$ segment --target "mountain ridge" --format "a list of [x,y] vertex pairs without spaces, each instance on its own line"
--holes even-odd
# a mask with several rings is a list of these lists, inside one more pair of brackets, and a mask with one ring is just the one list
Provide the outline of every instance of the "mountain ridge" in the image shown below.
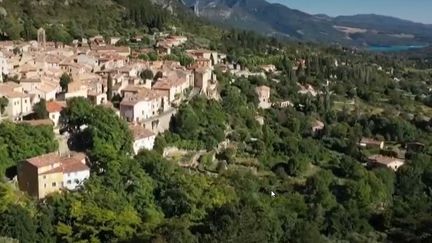
[[308,14],[299,10],[289,8],[288,6],[278,3],[270,3],[264,0],[182,0],[185,5],[190,7],[194,6],[196,11],[200,17],[206,18],[213,22],[234,27],[252,30],[268,35],[272,35],[285,36],[291,39],[305,41],[339,43],[359,46],[380,45],[385,45],[428,44],[432,42],[432,25],[424,24],[389,16],[373,14],[366,14],[348,15],[333,17],[321,14],[317,15]]

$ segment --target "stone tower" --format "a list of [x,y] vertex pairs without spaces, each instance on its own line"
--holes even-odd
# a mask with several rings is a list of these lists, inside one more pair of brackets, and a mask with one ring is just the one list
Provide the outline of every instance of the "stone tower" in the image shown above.
[[45,29],[41,27],[41,28],[38,29],[37,33],[37,37],[38,45],[41,47],[45,47],[46,45],[46,34]]

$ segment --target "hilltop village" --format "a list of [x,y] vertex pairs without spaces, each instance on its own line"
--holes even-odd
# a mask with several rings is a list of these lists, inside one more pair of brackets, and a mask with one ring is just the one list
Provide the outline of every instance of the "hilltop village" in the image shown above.
[[[217,79],[213,71],[214,66],[225,62],[225,55],[209,50],[186,50],[194,64],[183,66],[177,61],[147,61],[131,58],[132,52],[128,46],[115,46],[120,38],[110,38],[106,40],[101,36],[74,41],[72,46],[59,43],[47,42],[45,30],[41,27],[38,31],[38,40],[27,42],[0,42],[2,81],[0,85],[0,96],[8,100],[0,119],[35,125],[52,125],[55,132],[60,135],[62,128],[60,120],[62,110],[66,108],[68,100],[79,97],[87,99],[93,104],[112,108],[113,112],[129,123],[129,127],[134,139],[133,150],[136,155],[141,149],[153,150],[156,135],[169,129],[170,120],[182,102],[196,95],[204,95],[210,98],[218,99],[218,94],[216,89]],[[59,152],[40,156],[26,160],[31,166],[38,168],[36,176],[29,170],[24,169],[19,175],[20,186],[33,195],[42,198],[49,192],[64,188],[73,188],[89,176],[89,169],[83,159],[77,159],[69,154],[63,154]],[[155,48],[160,55],[170,54],[170,48],[182,45],[187,41],[187,37],[170,35],[158,42]],[[48,117],[44,119],[34,119],[34,107],[43,102]],[[42,176],[49,179],[40,181],[36,184],[23,182]],[[65,174],[83,173],[78,179],[67,179]],[[31,184],[37,188],[33,189],[26,188]],[[113,104],[112,100],[118,100],[117,105]],[[63,178],[57,181],[58,177]]]
[[[189,49],[185,52],[192,61],[183,67],[178,61],[165,60],[155,61],[144,61],[137,58],[133,58],[134,54],[129,46],[118,46],[119,38],[105,38],[100,36],[74,41],[72,45],[68,45],[46,41],[47,37],[44,28],[39,28],[37,40],[28,42],[0,42],[1,53],[0,60],[3,81],[0,85],[0,96],[8,100],[0,119],[32,125],[51,125],[58,136],[67,143],[68,135],[61,120],[61,112],[67,108],[68,100],[79,97],[89,100],[93,105],[108,107],[118,116],[128,123],[128,127],[133,136],[133,152],[136,156],[143,149],[150,150],[154,148],[156,136],[170,129],[170,122],[183,102],[187,102],[197,95],[202,95],[210,99],[220,100],[217,78],[215,68],[239,77],[255,76],[265,78],[267,74],[279,74],[276,66],[271,64],[261,65],[259,72],[252,72],[240,68],[239,64],[228,63],[225,54],[203,49]],[[90,176],[90,169],[86,163],[85,154],[72,152],[67,147],[63,150],[26,159],[24,165],[18,170],[18,180],[21,189],[38,198],[43,198],[51,192],[55,192],[64,188],[74,189]],[[285,108],[294,106],[291,100],[271,101],[271,88],[265,85],[255,87],[259,108],[264,110],[273,107]],[[162,35],[153,50],[160,56],[171,55],[171,49],[185,44],[188,40],[186,36]],[[367,159],[371,165],[384,166],[396,170],[405,163],[403,157],[374,154]],[[384,149],[384,142],[363,137],[359,143],[359,147]],[[309,84],[302,85],[298,82],[298,94],[316,96],[322,91],[317,91]],[[311,123],[311,134],[318,134],[326,127],[322,121],[316,120]],[[46,117],[38,117],[34,108],[39,107],[42,102]],[[299,65],[293,65],[293,71],[305,65],[305,60],[298,60]],[[265,123],[263,117],[256,116],[256,120],[262,125]],[[194,167],[194,161],[187,165]],[[171,152],[164,152],[167,157]]]
[[[95,36],[73,40],[67,44],[51,41],[44,28],[38,28],[36,40],[0,41],[0,171],[5,172],[0,184],[0,235],[31,241],[38,234],[38,242],[76,242],[82,239],[91,242],[123,241],[164,242],[232,242],[325,242],[329,239],[380,242],[389,237],[397,238],[405,229],[403,221],[412,215],[401,213],[398,205],[416,205],[411,198],[428,203],[431,146],[432,84],[428,62],[401,58],[398,63],[391,57],[338,46],[318,46],[287,42],[258,36],[250,32],[225,31],[216,42],[171,28],[142,35],[131,34],[126,37]],[[352,219],[349,230],[345,228],[347,218]],[[414,192],[409,185],[422,184]]]

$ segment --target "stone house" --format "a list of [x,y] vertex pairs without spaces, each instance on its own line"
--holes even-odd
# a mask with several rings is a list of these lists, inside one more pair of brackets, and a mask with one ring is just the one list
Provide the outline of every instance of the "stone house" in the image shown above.
[[86,164],[86,156],[81,153],[72,154],[65,156],[61,156],[57,153],[50,153],[27,159],[18,166],[18,183],[20,190],[27,192],[30,196],[42,199],[51,193],[58,192],[62,190],[74,190],[90,177],[90,169]]

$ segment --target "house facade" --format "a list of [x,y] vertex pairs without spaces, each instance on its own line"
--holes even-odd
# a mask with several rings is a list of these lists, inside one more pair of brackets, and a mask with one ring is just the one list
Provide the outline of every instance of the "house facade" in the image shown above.
[[146,129],[139,125],[130,125],[129,127],[133,135],[134,140],[133,143],[133,147],[134,153],[135,155],[139,153],[139,151],[144,149],[148,150],[152,150],[153,149],[156,136],[154,133],[149,130]]
[[49,117],[50,120],[54,123],[54,127],[58,127],[61,114],[61,111],[64,109],[65,105],[59,103],[59,102],[52,101],[46,103],[46,107]]
[[28,159],[22,162],[18,168],[18,182],[20,190],[27,192],[31,196],[41,199],[52,193],[60,191],[64,189],[74,190],[86,180],[90,175],[90,170],[86,163],[86,156],[81,153],[72,154],[67,156],[61,156],[56,153],[50,153]]
[[8,104],[6,108],[4,113],[12,120],[20,120],[24,116],[28,114],[32,113],[32,105],[30,95],[24,93],[22,88],[20,85],[13,83],[2,83],[0,86],[0,97],[6,97],[8,100]]

